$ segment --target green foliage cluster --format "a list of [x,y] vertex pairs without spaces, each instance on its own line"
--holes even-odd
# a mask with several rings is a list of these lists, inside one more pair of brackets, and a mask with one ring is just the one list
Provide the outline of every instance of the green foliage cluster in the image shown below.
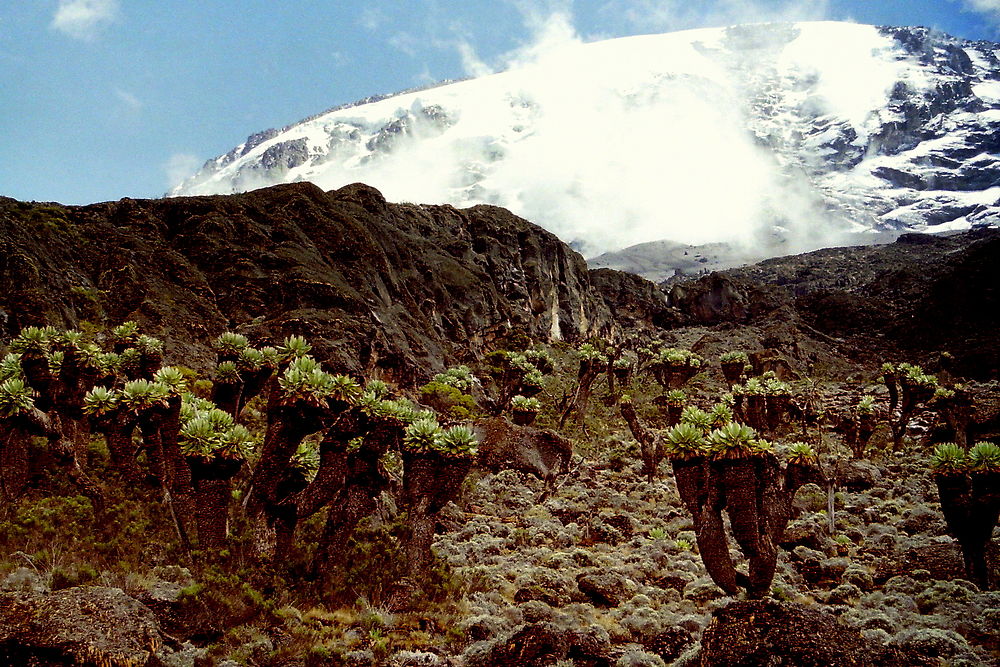
[[436,420],[429,418],[421,418],[413,421],[406,427],[403,439],[404,447],[411,452],[423,454],[430,453],[437,453],[452,457],[475,457],[478,442],[471,428],[459,425],[444,429],[440,426]]
[[513,410],[517,411],[532,412],[536,413],[540,411],[542,407],[542,403],[537,398],[531,397],[527,397],[520,395],[516,395],[511,400],[511,406]]
[[787,383],[777,379],[774,374],[769,372],[757,377],[749,377],[742,385],[738,384],[731,387],[731,391],[734,395],[755,396],[787,396],[791,394],[791,387]]
[[180,443],[181,452],[185,455],[199,457],[206,459],[219,458],[235,460],[246,460],[255,447],[255,439],[246,427],[236,423],[231,415],[217,408],[209,402],[189,396],[189,401],[182,406],[181,418]]
[[432,407],[448,419],[458,421],[470,421],[480,415],[480,409],[471,393],[479,383],[478,379],[467,366],[462,365],[448,369],[443,373],[436,374],[431,381],[419,388],[419,396],[421,402]]
[[666,393],[666,400],[668,405],[679,406],[683,405],[687,398],[685,392],[681,389],[672,389]]
[[938,444],[930,459],[931,468],[938,474],[990,473],[1000,473],[1000,447],[991,442],[982,441],[977,443],[966,452],[963,448],[952,442]]
[[577,353],[582,361],[591,362],[599,365],[608,363],[608,358],[591,343],[582,343],[577,349]]
[[927,373],[918,365],[903,362],[896,365],[895,371],[902,384],[916,387],[931,388],[937,387],[938,383],[936,376]]
[[675,348],[672,347],[659,350],[655,355],[653,359],[653,364],[669,367],[678,368],[682,367],[695,368],[700,368],[704,363],[704,359],[699,355],[687,349]]
[[717,459],[732,458],[745,458],[773,451],[773,444],[760,438],[754,429],[734,421],[729,421],[713,429],[708,413],[698,410],[698,414],[690,413],[690,418],[665,431],[663,436],[665,452],[669,458],[682,460],[700,456],[706,456]]
[[719,359],[722,364],[738,363],[744,365],[749,364],[749,357],[744,351],[727,351],[720,355]]
[[875,414],[876,409],[874,396],[866,395],[861,397],[855,407],[856,413],[860,416],[870,416]]

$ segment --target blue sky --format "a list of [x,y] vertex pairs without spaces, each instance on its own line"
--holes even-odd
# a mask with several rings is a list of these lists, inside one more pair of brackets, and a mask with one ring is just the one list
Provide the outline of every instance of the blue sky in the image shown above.
[[253,132],[289,124],[339,104],[434,82],[503,68],[505,61],[531,47],[555,16],[587,40],[754,21],[828,19],[877,24],[926,25],[967,39],[1000,39],[1000,0],[723,0],[693,3],[685,0],[285,0],[214,0],[204,3],[176,0],[9,0],[0,6],[0,194],[20,199],[80,204],[126,197],[156,197],[208,159],[231,149]]

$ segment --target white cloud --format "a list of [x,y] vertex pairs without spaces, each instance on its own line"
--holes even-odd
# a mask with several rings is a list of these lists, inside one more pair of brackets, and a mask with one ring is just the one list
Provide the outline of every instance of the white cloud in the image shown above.
[[994,20],[1000,20],[1000,0],[964,0],[965,6],[974,11],[986,14],[991,14]]
[[134,113],[139,111],[143,107],[143,103],[137,96],[130,92],[120,89],[116,89],[114,92],[119,101],[125,106],[127,110]]
[[119,0],[59,0],[59,4],[50,26],[55,29],[73,38],[89,41],[95,40],[101,29],[116,20],[119,14]]
[[179,152],[174,154],[164,163],[163,168],[167,178],[168,184],[168,188],[172,188],[180,184],[189,177],[195,173],[202,164],[202,160],[193,154],[187,153]]
[[[394,201],[447,202],[461,206],[483,203],[499,204],[541,225],[590,254],[663,238],[688,243],[735,242],[762,254],[784,253],[835,245],[850,221],[828,205],[810,175],[759,144],[743,116],[748,100],[741,67],[709,56],[686,40],[636,38],[626,47],[624,40],[585,45],[564,7],[545,15],[527,8],[522,15],[529,36],[522,45],[487,64],[465,40],[451,41],[472,76],[507,69],[513,83],[469,82],[476,94],[465,98],[455,125],[445,131],[418,123],[388,153],[356,165],[332,161],[304,176],[329,189],[354,181],[369,182]],[[870,111],[880,106],[897,78],[896,65],[875,66],[871,53],[886,41],[873,30],[832,30],[827,26],[802,27],[799,31],[762,31],[773,40],[774,65],[802,84],[786,102],[795,110],[799,91],[863,131]],[[727,2],[728,19],[788,19],[794,6],[800,18],[819,18],[820,3],[785,5],[785,15],[736,16],[751,9],[749,2]],[[441,88],[411,101],[396,100],[396,114],[415,112],[427,103],[448,106],[449,92]],[[658,2],[660,10],[681,3]]]
[[455,48],[458,50],[464,72],[468,75],[474,77],[484,76],[493,73],[494,69],[481,59],[480,59],[471,43],[465,39],[461,39],[455,43]]
[[821,20],[829,16],[829,0],[785,0],[781,2],[765,2],[761,0],[722,0],[712,3],[691,3],[684,0],[609,0],[602,9],[606,14],[619,16],[632,28],[645,31],[663,32],[703,27],[768,22]]
[[375,8],[367,7],[361,13],[358,20],[359,25],[370,32],[374,32],[380,28],[385,22],[386,18],[384,14],[381,10]]
[[470,42],[464,37],[450,43],[458,50],[464,70],[470,76],[477,77],[504,70],[512,69],[536,63],[566,48],[581,45],[582,41],[575,28],[569,2],[562,0],[555,0],[545,3],[543,7],[521,0],[512,0],[511,4],[517,9],[528,32],[528,39],[517,48],[501,55],[495,63],[490,64],[481,59]]
[[401,31],[394,34],[386,42],[395,49],[410,57],[415,57],[421,45],[421,39],[410,33]]

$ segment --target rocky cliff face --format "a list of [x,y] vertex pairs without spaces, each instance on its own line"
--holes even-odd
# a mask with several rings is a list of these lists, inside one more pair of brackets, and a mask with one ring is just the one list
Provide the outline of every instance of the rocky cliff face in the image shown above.
[[448,206],[389,205],[377,190],[357,183],[327,194],[312,184],[298,183],[239,195],[150,200],[124,200],[81,207],[29,204],[7,199],[0,201],[0,326],[7,337],[26,325],[45,323],[78,327],[137,318],[152,331],[171,332],[167,340],[180,341],[172,356],[199,359],[216,334],[234,328],[262,341],[297,332],[310,338],[321,355],[348,371],[379,367],[405,381],[464,355],[474,355],[515,334],[537,340],[573,340],[595,335],[613,335],[619,325],[614,304],[622,294],[633,295],[629,325],[646,322],[665,301],[653,285],[624,274],[603,271],[597,285],[616,294],[609,302],[595,284],[582,257],[549,233],[501,208],[482,206],[461,210]]
[[994,332],[1000,324],[1000,268],[1000,230],[981,229],[948,236],[904,234],[891,244],[826,249],[798,255],[774,258],[746,267],[716,273],[670,286],[668,302],[683,324],[718,326],[747,325],[773,319],[797,326],[804,336],[829,342],[852,358],[869,361],[918,359],[938,362],[939,353],[948,352],[952,357],[949,370],[980,379],[1000,377],[1000,349]]

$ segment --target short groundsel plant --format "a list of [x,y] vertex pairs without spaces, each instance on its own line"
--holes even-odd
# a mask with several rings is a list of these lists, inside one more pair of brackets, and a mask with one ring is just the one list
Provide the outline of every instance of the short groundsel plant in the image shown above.
[[931,467],[936,473],[945,475],[952,474],[960,474],[964,472],[967,464],[965,451],[958,445],[952,442],[938,444],[931,457]]
[[974,472],[991,473],[991,474],[1000,472],[1000,447],[993,443],[989,442],[977,442],[969,451],[967,455],[967,461],[969,469]]

